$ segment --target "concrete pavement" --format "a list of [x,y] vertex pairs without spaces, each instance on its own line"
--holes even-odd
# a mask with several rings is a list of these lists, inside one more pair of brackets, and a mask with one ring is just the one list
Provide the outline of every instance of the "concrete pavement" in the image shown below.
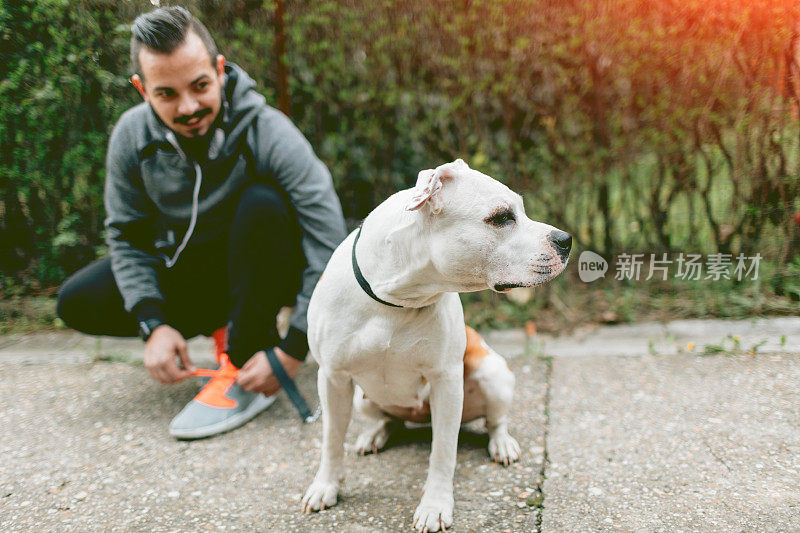
[[[455,531],[798,531],[800,520],[800,318],[753,321],[686,321],[598,328],[563,337],[526,337],[523,332],[489,332],[486,339],[507,358],[518,379],[511,432],[521,442],[522,463],[505,469],[487,460],[485,428],[475,423],[462,432],[456,474]],[[172,440],[165,431],[170,419],[197,392],[197,381],[166,387],[150,381],[141,365],[142,345],[138,340],[94,339],[69,332],[0,337],[0,520],[3,531],[389,531],[408,530],[426,473],[431,430],[410,428],[393,438],[387,450],[371,457],[349,456],[346,482],[338,506],[319,514],[301,516],[299,500],[318,464],[321,424],[302,425],[283,394],[275,405],[243,428],[214,438],[186,443]],[[298,376],[300,389],[316,404],[315,364],[309,363]],[[191,355],[202,364],[210,364],[210,343],[202,339],[191,342]],[[347,439],[353,442],[357,423]]]
[[545,502],[544,531],[800,531],[800,357],[796,354],[717,356],[707,357],[683,354],[674,356],[612,357],[555,360],[549,416],[547,480],[544,485]]

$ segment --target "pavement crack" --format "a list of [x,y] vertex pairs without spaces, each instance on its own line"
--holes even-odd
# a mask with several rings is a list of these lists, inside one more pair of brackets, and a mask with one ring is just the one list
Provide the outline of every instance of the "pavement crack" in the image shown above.
[[548,451],[548,442],[550,423],[550,406],[552,382],[553,362],[553,357],[545,357],[544,360],[546,365],[545,376],[545,387],[544,410],[545,421],[544,425],[543,444],[542,461],[538,475],[534,491],[529,503],[533,507],[537,509],[537,515],[535,523],[535,529],[536,533],[542,533],[543,516],[545,496],[544,491],[544,485],[547,475],[547,469],[550,461]]
[[715,453],[712,447],[709,442],[705,439],[703,439],[704,442],[708,448],[712,456],[719,462],[726,467],[729,472],[733,471],[732,470],[728,464],[719,456]]

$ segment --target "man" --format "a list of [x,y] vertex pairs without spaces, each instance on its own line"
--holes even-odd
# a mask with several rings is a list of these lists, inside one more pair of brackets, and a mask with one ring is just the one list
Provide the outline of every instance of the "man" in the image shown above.
[[[92,335],[134,336],[138,330],[145,341],[145,366],[152,378],[163,383],[176,383],[189,377],[195,369],[184,340],[228,325],[227,351],[219,350],[220,371],[170,423],[170,433],[177,438],[203,438],[239,426],[269,406],[280,387],[278,377],[289,387],[308,350],[306,314],[309,298],[333,250],[346,235],[344,220],[329,174],[304,137],[283,114],[268,106],[255,89],[255,83],[240,67],[226,63],[204,25],[182,7],[166,7],[139,16],[132,25],[131,58],[135,74],[130,79],[145,101],[122,114],[109,140],[105,194],[108,257],[88,265],[65,282],[59,294],[58,313],[68,326]],[[295,305],[287,336],[281,340],[275,326],[277,311],[284,305]]]

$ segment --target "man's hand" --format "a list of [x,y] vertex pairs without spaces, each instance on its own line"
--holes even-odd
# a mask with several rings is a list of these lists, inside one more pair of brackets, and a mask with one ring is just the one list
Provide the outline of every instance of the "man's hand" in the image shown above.
[[[242,367],[239,372],[237,382],[241,387],[247,391],[266,394],[268,396],[272,395],[279,391],[281,387],[270,366],[264,351],[259,351],[250,358]],[[288,375],[293,378],[302,365],[302,361],[295,359],[276,347],[274,350],[277,357],[285,369]]]
[[[145,346],[145,352],[144,365],[153,379],[162,383],[176,383],[190,377],[195,368],[189,357],[187,344],[181,333],[166,324],[163,324],[154,329]],[[175,361],[177,356],[180,360],[183,368],[179,368]]]

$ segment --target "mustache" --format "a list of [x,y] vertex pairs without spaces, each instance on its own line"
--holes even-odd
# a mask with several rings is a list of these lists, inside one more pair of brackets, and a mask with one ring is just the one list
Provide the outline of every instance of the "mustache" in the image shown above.
[[212,112],[210,108],[206,108],[200,110],[189,116],[184,116],[173,119],[175,123],[185,125],[191,120],[195,118],[202,118]]

